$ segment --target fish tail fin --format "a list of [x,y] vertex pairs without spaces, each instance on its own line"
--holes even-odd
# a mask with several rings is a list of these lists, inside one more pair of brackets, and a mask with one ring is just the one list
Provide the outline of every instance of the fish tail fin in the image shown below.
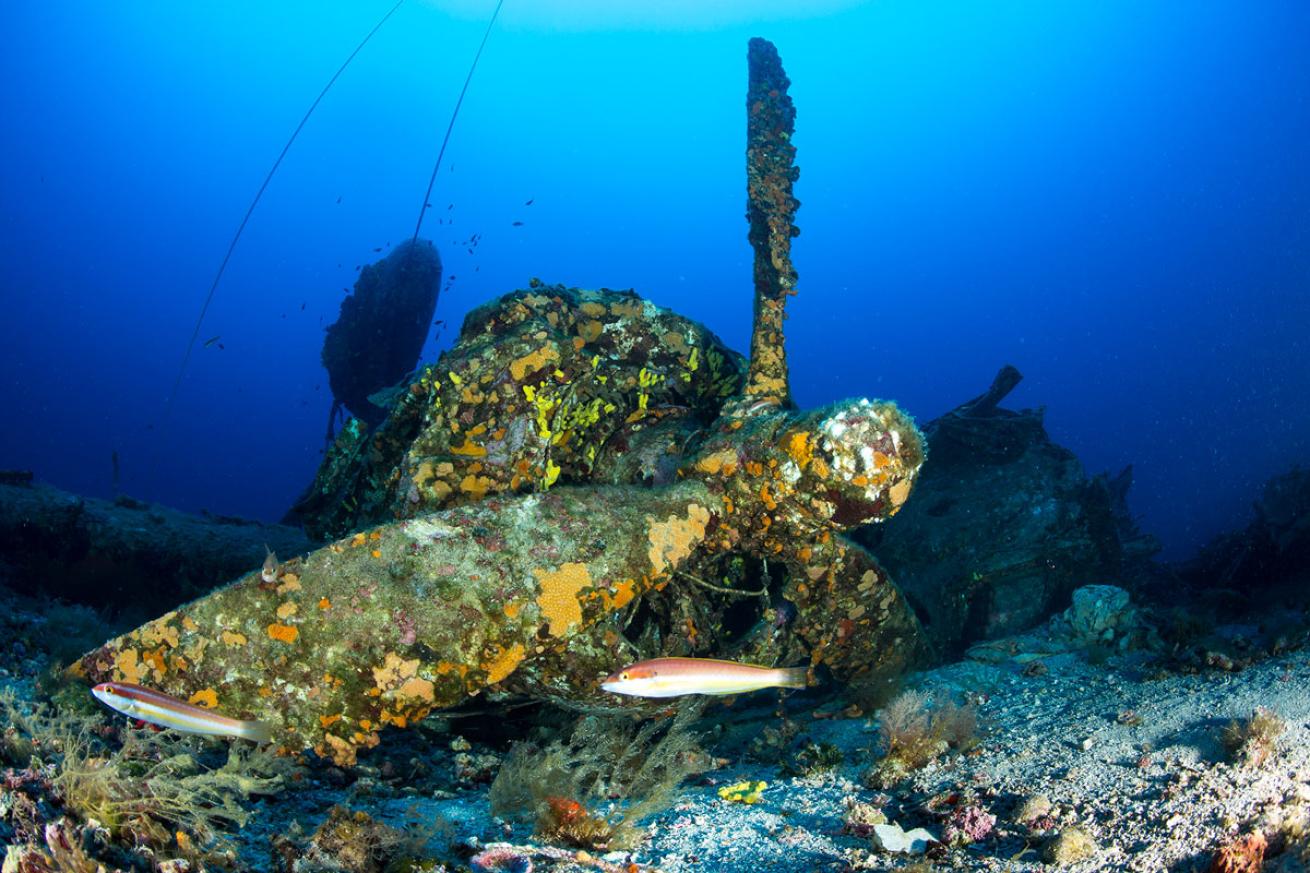
[[261,745],[272,742],[274,731],[272,725],[262,721],[248,721],[243,723],[239,733],[241,737]]
[[808,686],[807,672],[807,668],[802,666],[787,668],[779,668],[777,672],[778,674],[778,683],[779,687],[790,688],[804,688]]

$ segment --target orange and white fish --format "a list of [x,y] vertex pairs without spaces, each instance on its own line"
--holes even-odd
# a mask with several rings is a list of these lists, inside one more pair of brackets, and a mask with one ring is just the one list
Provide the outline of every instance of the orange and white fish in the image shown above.
[[648,698],[668,698],[694,694],[715,695],[728,695],[748,692],[770,687],[803,688],[807,683],[805,667],[772,668],[724,660],[674,657],[647,660],[629,666],[607,677],[601,684],[601,688],[612,693]]
[[272,741],[273,728],[265,722],[233,719],[151,689],[129,683],[110,682],[96,685],[91,693],[103,703],[124,715],[152,724],[194,734],[237,737],[260,743]]

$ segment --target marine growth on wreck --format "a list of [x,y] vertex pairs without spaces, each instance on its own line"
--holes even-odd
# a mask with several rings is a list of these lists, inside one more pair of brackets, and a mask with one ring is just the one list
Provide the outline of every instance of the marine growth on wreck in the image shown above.
[[[384,11],[315,5],[307,28],[283,6],[104,8],[76,19],[38,3],[7,17],[9,200],[7,343],[11,395],[0,468],[0,873],[846,873],[857,870],[1300,872],[1310,866],[1310,474],[1305,462],[1310,386],[1300,364],[1305,241],[1296,221],[1310,197],[1298,84],[1310,83],[1310,13],[1278,0],[1258,10],[1191,5],[1186,22],[1090,4],[934,12],[913,4],[748,4],[739,15],[780,31],[795,83],[770,40],[741,41],[730,4],[474,3],[488,18],[392,0]],[[274,132],[188,114],[218,106],[206,69],[273,101],[289,100],[356,14],[375,21],[309,105],[226,246],[192,240],[203,260],[222,254],[170,393],[155,382],[191,269],[176,210],[221,213]],[[197,197],[150,154],[180,136],[215,192]],[[1250,513],[1186,560],[1171,554],[1235,494]],[[599,15],[647,18],[640,28],[570,29]],[[405,191],[401,227],[393,226],[392,182]],[[262,120],[248,93],[230,109]]]
[[[789,140],[794,112],[775,49],[754,39],[749,54],[747,179],[756,293],[751,365],[743,376],[740,359],[704,328],[626,292],[593,292],[535,283],[471,313],[454,348],[408,383],[386,421],[373,431],[354,421],[344,429],[298,510],[312,530],[337,537],[325,547],[281,564],[272,579],[254,573],[125,634],[82,658],[74,668],[89,680],[144,684],[186,701],[274,724],[276,742],[288,750],[312,748],[344,765],[378,741],[382,729],[400,728],[478,695],[496,699],[525,696],[580,706],[618,706],[597,684],[621,664],[659,655],[716,654],[762,663],[802,663],[848,682],[875,685],[904,671],[922,653],[918,623],[897,588],[869,553],[841,536],[844,530],[892,516],[907,500],[924,458],[923,436],[894,403],[860,399],[806,412],[791,409],[783,346],[782,313],[796,282],[788,253],[796,202],[789,194],[797,173]],[[724,616],[741,592],[715,583],[746,559],[768,568],[769,602],[728,645]]]

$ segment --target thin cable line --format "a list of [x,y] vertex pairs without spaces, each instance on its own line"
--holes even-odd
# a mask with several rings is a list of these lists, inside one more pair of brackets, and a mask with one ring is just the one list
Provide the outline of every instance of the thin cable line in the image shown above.
[[411,243],[416,243],[426,211],[430,204],[430,198],[443,156],[451,136],[459,111],[481,55],[505,0],[499,0],[488,24],[456,103],[436,160],[419,213]]
[[169,420],[173,406],[207,313],[236,246],[252,214],[278,168],[294,142],[323,98],[352,61],[373,36],[402,5],[404,0],[399,1],[382,17],[350,54],[319,93],[293,132],[265,177],[236,230],[212,282],[189,341],[171,391],[167,398],[160,428]]

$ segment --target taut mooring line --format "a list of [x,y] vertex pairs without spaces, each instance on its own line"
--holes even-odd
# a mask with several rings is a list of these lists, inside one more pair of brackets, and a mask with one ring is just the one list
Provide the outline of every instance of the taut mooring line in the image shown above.
[[436,160],[419,213],[411,243],[412,245],[416,243],[426,211],[429,205],[432,190],[459,111],[481,55],[505,0],[499,0],[488,23],[456,103]]
[[212,282],[188,344],[171,391],[167,398],[160,428],[169,420],[173,406],[208,309],[236,246],[252,214],[275,173],[297,137],[321,101],[339,77],[374,35],[401,6],[405,0],[399,1],[385,14],[360,42],[332,76],[312,103],[286,143],[261,184],[236,230]]

